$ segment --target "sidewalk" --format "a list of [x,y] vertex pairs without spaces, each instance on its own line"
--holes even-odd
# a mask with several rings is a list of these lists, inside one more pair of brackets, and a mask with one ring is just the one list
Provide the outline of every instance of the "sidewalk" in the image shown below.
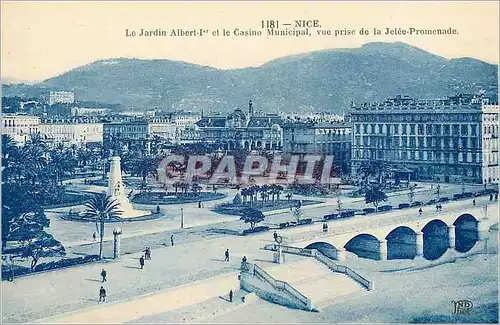
[[37,320],[36,323],[101,323],[120,323],[131,322],[140,318],[168,312],[180,308],[197,304],[215,297],[227,294],[231,288],[235,293],[239,288],[238,271],[233,273],[222,275],[176,287],[158,294],[142,296],[124,302],[120,301],[113,303],[103,303],[99,305],[65,315]]

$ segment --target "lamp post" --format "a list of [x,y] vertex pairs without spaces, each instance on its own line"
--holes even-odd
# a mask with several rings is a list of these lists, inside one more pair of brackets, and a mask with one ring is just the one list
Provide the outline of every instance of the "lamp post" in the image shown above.
[[114,230],[113,228],[114,242],[114,255],[113,253],[114,259],[116,259],[120,257],[120,235],[122,234],[122,230],[118,227],[117,226]]
[[184,219],[183,208],[180,208],[181,214],[181,220],[180,227],[183,228],[184,228]]

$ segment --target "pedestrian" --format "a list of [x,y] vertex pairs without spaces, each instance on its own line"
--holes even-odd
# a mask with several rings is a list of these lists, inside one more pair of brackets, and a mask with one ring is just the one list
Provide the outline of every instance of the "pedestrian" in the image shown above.
[[476,200],[474,198],[473,200],[473,206],[477,205],[476,204]]
[[160,208],[158,204],[156,208],[156,213],[159,214],[160,214]]
[[495,200],[498,200],[498,194],[497,192],[494,196]]
[[230,290],[229,295],[229,301],[232,302],[233,300],[233,292],[234,291]]
[[93,234],[93,241],[96,241],[96,237],[97,235],[95,231]]
[[171,242],[171,246],[175,246],[174,245],[173,233],[170,238]]
[[276,242],[278,235],[276,231],[275,231],[274,230],[273,237]]
[[139,260],[141,270],[142,268],[143,270],[144,264],[144,256],[141,256]]
[[201,201],[199,201],[198,204],[198,208],[201,208]]
[[103,268],[100,274],[102,278],[102,282],[106,282],[107,281],[106,276],[107,278],[107,273],[105,269]]
[[106,295],[106,291],[103,286],[100,287],[99,296],[99,302],[103,301],[104,303],[105,301]]
[[225,253],[225,257],[224,261],[228,261],[229,263],[229,249],[226,249]]
[[145,252],[144,250],[145,255],[144,253],[145,259],[146,259],[150,260],[151,258],[151,251],[149,247],[146,247]]
[[489,197],[490,199],[491,202],[493,199],[493,195],[491,192]]
[[419,212],[419,215],[422,215],[423,211],[421,207],[418,212]]

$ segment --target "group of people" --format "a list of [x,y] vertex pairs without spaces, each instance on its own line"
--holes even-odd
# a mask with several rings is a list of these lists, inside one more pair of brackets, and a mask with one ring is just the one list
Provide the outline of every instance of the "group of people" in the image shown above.
[[494,193],[490,193],[489,199],[491,200],[489,201],[493,201],[493,199],[496,200],[498,200],[498,193],[492,194]]

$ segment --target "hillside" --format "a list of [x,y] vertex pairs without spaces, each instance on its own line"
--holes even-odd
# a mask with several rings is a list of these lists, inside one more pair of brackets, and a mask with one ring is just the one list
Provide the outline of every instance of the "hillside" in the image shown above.
[[326,111],[339,112],[348,107],[350,101],[379,101],[398,94],[429,98],[442,97],[462,92],[476,92],[482,88],[491,93],[497,93],[497,66],[474,59],[466,58],[449,60],[403,43],[369,43],[359,48],[326,50],[286,57],[271,61],[259,67],[229,70],[223,70],[170,60],[112,59],[97,61],[44,81],[33,87],[15,85],[4,88],[4,96],[25,94],[50,89],[72,89],[78,99],[121,104],[129,109],[174,108],[219,111],[227,111],[237,106],[244,107],[249,99],[253,100],[257,109],[271,112],[282,111]]

